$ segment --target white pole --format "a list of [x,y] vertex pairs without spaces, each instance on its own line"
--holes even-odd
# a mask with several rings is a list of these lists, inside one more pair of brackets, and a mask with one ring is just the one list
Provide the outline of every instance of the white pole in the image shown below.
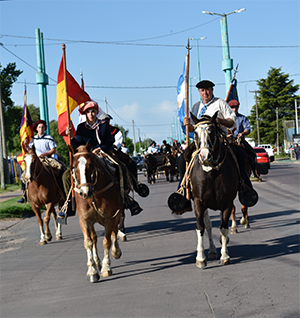
[[135,136],[134,121],[133,119],[132,121],[133,133],[133,137],[134,149],[133,156],[136,156],[137,154],[136,149]]
[[295,113],[296,127],[296,133],[297,135],[299,133],[298,128],[299,130],[298,124],[298,120],[297,105],[297,101],[295,98]]

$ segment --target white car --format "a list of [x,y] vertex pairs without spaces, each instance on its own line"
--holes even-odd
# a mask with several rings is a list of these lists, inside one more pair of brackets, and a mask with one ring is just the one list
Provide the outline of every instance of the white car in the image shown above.
[[274,154],[272,146],[269,144],[261,144],[256,147],[261,147],[265,148],[266,152],[267,152],[271,162],[275,161],[274,160]]

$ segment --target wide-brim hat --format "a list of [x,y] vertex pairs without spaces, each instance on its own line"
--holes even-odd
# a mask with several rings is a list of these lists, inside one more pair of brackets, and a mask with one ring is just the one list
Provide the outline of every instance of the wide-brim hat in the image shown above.
[[214,83],[208,80],[203,80],[199,82],[196,85],[197,88],[205,88],[214,87],[215,85]]
[[41,120],[37,120],[33,125],[33,131],[36,132],[37,132],[37,129],[36,129],[39,124],[43,124],[45,127],[46,130],[47,128],[47,126],[46,121],[39,119]]
[[87,102],[83,105],[83,106],[79,108],[79,112],[82,114],[84,114],[87,109],[94,108],[97,110],[97,115],[99,112],[99,108],[98,104],[94,101],[89,101]]
[[99,120],[112,119],[114,118],[110,115],[105,113],[103,113],[99,116]]
[[228,102],[228,105],[231,107],[237,107],[241,104],[236,100],[232,100]]

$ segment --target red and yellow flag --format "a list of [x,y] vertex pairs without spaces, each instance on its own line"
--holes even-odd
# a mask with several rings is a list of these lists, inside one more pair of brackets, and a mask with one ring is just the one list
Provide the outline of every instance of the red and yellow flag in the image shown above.
[[[68,138],[65,133],[65,131],[68,126],[68,119],[66,97],[66,83],[64,75],[64,71],[63,56],[62,58],[58,72],[57,85],[57,91],[56,106],[58,117],[58,125],[59,135],[63,136],[68,145]],[[82,89],[81,89],[79,85],[67,70],[68,97],[69,109],[70,115],[74,109],[79,105],[86,102],[91,100],[90,96]],[[75,130],[73,125],[71,121],[72,130],[75,137]]]
[[25,86],[24,95],[24,106],[23,110],[22,119],[20,127],[20,136],[22,152],[18,157],[17,155],[17,160],[23,170],[25,169],[24,156],[25,156],[24,147],[23,145],[26,139],[28,145],[30,141],[34,134],[33,129],[33,125],[32,121],[27,105],[27,95],[26,88]]

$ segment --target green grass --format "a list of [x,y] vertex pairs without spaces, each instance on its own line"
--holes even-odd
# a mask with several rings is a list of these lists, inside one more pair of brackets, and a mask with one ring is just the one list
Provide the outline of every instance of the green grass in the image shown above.
[[15,202],[21,198],[21,196],[17,197],[1,202],[0,209],[0,219],[11,218],[22,218],[35,215],[33,211],[32,210],[30,203],[21,204]]
[[20,190],[21,192],[21,183],[18,184],[16,183],[14,184],[5,184],[6,189],[2,189],[0,186],[0,194],[9,193],[7,192],[12,192]]

